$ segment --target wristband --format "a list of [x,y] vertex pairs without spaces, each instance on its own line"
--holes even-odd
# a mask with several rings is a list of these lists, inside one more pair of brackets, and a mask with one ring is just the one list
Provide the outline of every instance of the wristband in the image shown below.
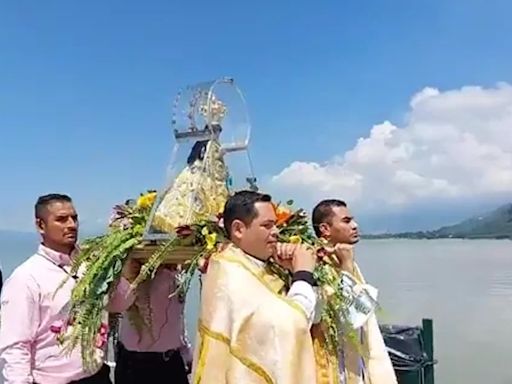
[[303,271],[298,271],[293,274],[292,280],[292,284],[296,281],[304,281],[312,286],[316,286],[317,284],[312,272],[301,270]]

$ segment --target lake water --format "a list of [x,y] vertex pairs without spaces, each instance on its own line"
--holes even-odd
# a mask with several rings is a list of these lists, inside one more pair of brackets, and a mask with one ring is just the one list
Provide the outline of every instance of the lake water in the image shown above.
[[[512,241],[503,240],[366,240],[357,245],[356,257],[367,280],[379,289],[379,300],[383,310],[380,322],[410,325],[421,324],[422,317],[434,319],[435,355],[439,362],[436,368],[436,384],[512,384],[512,369],[508,367],[512,349]],[[4,252],[8,247],[11,251],[0,255],[7,273],[31,252],[30,245],[0,247]],[[192,289],[186,310],[189,335],[193,340],[198,307],[198,289],[196,284]]]
[[436,384],[475,384],[480,383],[499,384],[512,383],[512,370],[508,366],[512,352],[512,333],[510,329],[512,322],[512,241],[444,240],[433,241],[425,240],[380,240],[360,243],[357,256],[367,279],[380,289],[380,301],[387,317],[382,321],[409,324],[419,324],[422,317],[430,317],[434,319],[435,353],[439,363],[436,368]]

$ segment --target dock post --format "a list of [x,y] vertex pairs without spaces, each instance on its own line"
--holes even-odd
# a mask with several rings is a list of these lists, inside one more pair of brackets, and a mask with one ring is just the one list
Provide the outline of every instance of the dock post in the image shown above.
[[434,350],[433,319],[422,319],[422,327],[424,343],[425,352],[428,358],[428,364],[424,368],[424,384],[434,384],[434,366],[435,362],[434,357]]

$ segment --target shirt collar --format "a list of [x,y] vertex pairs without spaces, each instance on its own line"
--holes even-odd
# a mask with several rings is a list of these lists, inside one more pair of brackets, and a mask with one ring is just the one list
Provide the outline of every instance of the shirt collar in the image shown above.
[[45,246],[41,243],[38,248],[38,253],[58,265],[67,266],[71,265],[71,261],[74,256],[78,251],[78,247],[76,246],[70,255],[58,252]]

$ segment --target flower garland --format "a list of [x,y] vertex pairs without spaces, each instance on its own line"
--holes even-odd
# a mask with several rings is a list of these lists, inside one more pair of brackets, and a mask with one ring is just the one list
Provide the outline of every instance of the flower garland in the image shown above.
[[[63,346],[65,351],[70,352],[77,347],[81,348],[83,364],[86,370],[94,370],[97,365],[98,348],[98,338],[105,334],[102,318],[106,307],[106,301],[114,291],[120,278],[124,264],[133,248],[142,244],[144,231],[157,195],[155,191],[148,191],[135,200],[129,200],[124,204],[116,205],[110,218],[108,230],[106,234],[85,240],[81,246],[81,251],[72,261],[70,274],[81,275],[72,291],[68,323],[56,332],[59,340]],[[222,228],[218,226],[218,217],[210,220],[179,228],[171,235],[170,240],[164,241],[143,265],[139,274],[132,284],[132,290],[154,275],[169,253],[179,246],[186,246],[197,250],[191,260],[183,265],[187,270],[198,269],[205,255],[214,250],[216,244],[224,240]],[[137,301],[128,309],[128,316],[140,335],[144,327],[151,328],[151,311],[146,311],[146,305]],[[187,279],[183,273],[179,284],[178,293],[184,295],[189,288],[191,279]],[[65,281],[58,288],[62,287]]]
[[[303,209],[293,210],[293,201],[289,200],[285,205],[277,204],[275,208],[277,219],[277,226],[279,230],[278,241],[287,243],[306,244],[315,250],[319,259],[313,274],[319,287],[319,293],[324,304],[321,315],[321,324],[326,335],[328,351],[337,357],[340,350],[340,339],[359,346],[357,334],[348,320],[347,301],[340,286],[341,272],[335,267],[332,259],[333,255],[329,254],[325,248],[325,241],[316,237],[309,224],[307,213]],[[288,287],[291,282],[291,274],[282,271],[279,273],[287,279]],[[273,268],[278,270],[282,268],[274,263]]]
[[[293,200],[289,200],[285,205],[278,204],[274,205],[277,220],[276,225],[279,231],[278,241],[288,243],[305,244],[315,249],[320,260],[313,273],[320,289],[320,294],[324,304],[321,316],[321,323],[326,335],[327,348],[333,356],[337,356],[340,350],[340,341],[349,342],[359,350],[360,344],[357,334],[348,320],[347,302],[340,287],[341,272],[334,267],[332,260],[332,255],[325,250],[325,242],[315,236],[308,222],[308,215],[303,209],[293,210]],[[204,252],[200,254],[188,264],[181,274],[182,283],[177,290],[182,294],[186,294],[191,281],[197,270],[202,273],[206,272],[209,257],[215,249],[220,249],[224,242],[224,230],[221,222],[214,224],[208,231],[204,230],[204,234],[212,236]],[[292,273],[283,268],[274,260],[270,259],[266,265],[270,272],[278,276],[284,281],[286,286],[291,287]]]
[[[106,234],[88,239],[81,244],[81,251],[72,261],[70,274],[80,275],[72,291],[68,322],[58,333],[58,340],[64,345],[64,350],[70,352],[78,346],[81,348],[84,367],[88,370],[93,370],[97,365],[98,347],[98,340],[103,338],[105,331],[102,321],[105,305],[105,297],[109,296],[119,279],[125,261],[130,250],[141,243],[145,225],[151,211],[152,205],[156,197],[156,191],[150,191],[140,196],[136,201],[130,200],[124,204],[115,206],[109,224],[109,230]],[[63,282],[58,289],[65,283]]]
[[[114,207],[107,233],[87,240],[82,244],[80,254],[72,260],[71,275],[83,271],[72,292],[68,324],[73,324],[58,330],[59,337],[66,350],[70,351],[79,345],[81,349],[85,369],[94,369],[97,363],[99,340],[103,340],[106,331],[102,322],[107,298],[113,293],[120,278],[124,263],[133,249],[142,243],[144,230],[156,199],[156,191],[148,191],[135,200],[129,200],[125,203]],[[345,320],[345,304],[342,291],[339,286],[340,274],[331,264],[320,240],[316,238],[309,226],[307,215],[303,209],[292,211],[293,201],[288,201],[284,206],[276,203],[275,208],[280,242],[303,243],[315,248],[321,259],[314,272],[325,305],[321,317],[322,324],[326,333],[327,344],[333,353],[338,353],[341,334],[344,339],[355,339],[354,334]],[[193,278],[197,271],[203,273],[207,270],[209,256],[227,242],[220,214],[207,220],[177,228],[170,239],[160,244],[159,248],[146,260],[132,286],[134,288],[154,275],[169,253],[179,247],[187,247],[193,250],[191,258],[178,268],[182,271],[177,275],[177,290],[170,295],[186,296]],[[151,328],[151,316],[142,316],[140,308],[141,304],[136,301],[128,310],[128,316],[140,334],[145,326]],[[288,286],[291,282],[291,273],[281,267],[272,259],[266,265],[272,272],[281,277]]]

